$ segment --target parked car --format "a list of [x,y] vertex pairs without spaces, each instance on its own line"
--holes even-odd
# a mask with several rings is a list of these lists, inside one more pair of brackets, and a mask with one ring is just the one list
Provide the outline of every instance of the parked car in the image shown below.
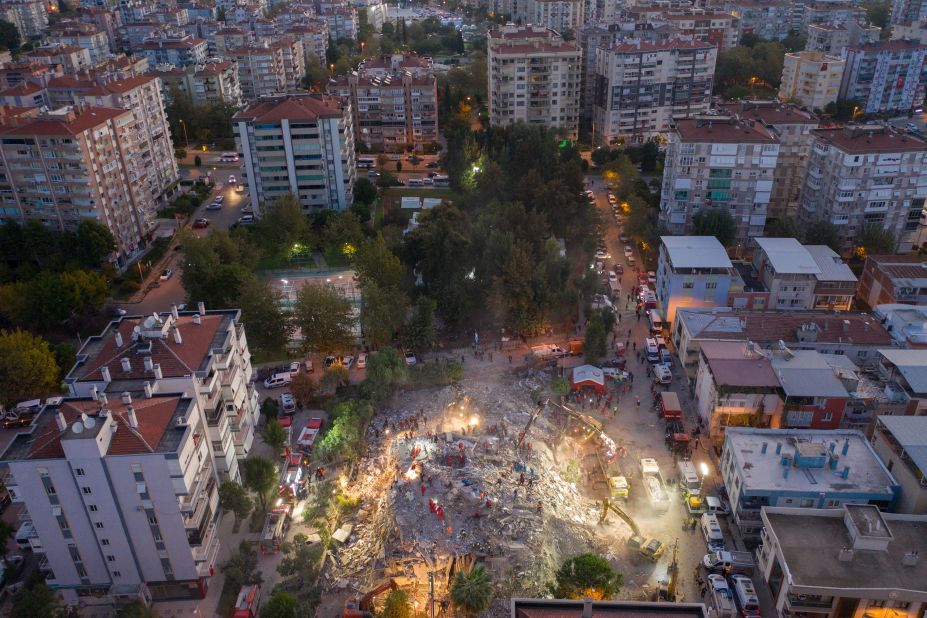
[[270,389],[288,386],[291,381],[289,373],[278,373],[272,375],[264,380],[263,384],[266,389]]
[[172,277],[173,273],[172,269],[167,269],[162,272],[160,276],[160,280],[164,281],[168,280]]
[[296,409],[296,403],[295,399],[291,393],[281,393],[279,400],[280,406],[283,413],[289,415],[295,413]]
[[417,360],[413,352],[406,350],[404,354],[406,364],[410,366],[417,364]]
[[201,218],[195,220],[192,227],[195,229],[200,229],[207,228],[210,224],[210,219]]
[[239,225],[251,225],[255,223],[254,215],[249,214],[241,216],[238,220]]
[[231,185],[237,184],[237,180],[236,176],[233,174],[228,176],[228,184]]
[[361,352],[358,356],[356,366],[359,369],[366,369],[367,358],[368,356],[366,352]]
[[439,164],[436,162],[428,162],[425,167],[428,169],[435,169],[439,168]]
[[353,356],[348,355],[341,358],[341,363],[346,369],[350,369],[353,366],[355,359]]
[[215,196],[213,200],[213,202],[220,204],[224,203],[225,198],[223,195],[219,194],[220,195]]
[[206,206],[206,210],[221,210],[223,205],[219,202],[214,202],[216,201],[212,202]]

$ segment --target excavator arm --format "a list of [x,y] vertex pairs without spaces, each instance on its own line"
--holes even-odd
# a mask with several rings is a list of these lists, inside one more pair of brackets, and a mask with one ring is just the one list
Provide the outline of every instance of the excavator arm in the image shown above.
[[627,523],[635,536],[642,536],[639,528],[635,521],[624,511],[613,503],[608,499],[604,499],[602,502],[602,513],[598,523],[601,524],[606,523],[608,512],[610,510],[626,523]]

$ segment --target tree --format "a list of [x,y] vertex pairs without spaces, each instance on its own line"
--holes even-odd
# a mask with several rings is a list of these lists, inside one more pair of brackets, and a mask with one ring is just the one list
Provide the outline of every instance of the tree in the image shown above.
[[297,598],[290,594],[283,592],[275,592],[262,608],[260,614],[261,618],[297,618],[306,614],[300,611],[300,604]]
[[264,414],[266,419],[276,419],[279,414],[280,407],[276,397],[266,397],[261,404],[261,413]]
[[871,222],[863,225],[860,231],[857,242],[858,247],[857,252],[860,256],[867,255],[891,254],[895,252],[896,248],[896,240],[894,235],[890,230],[886,229],[879,223]]
[[0,400],[9,406],[20,401],[56,391],[58,386],[59,367],[46,341],[27,332],[19,330],[13,331],[0,330]]
[[195,155],[194,160],[194,166],[198,168],[202,166],[202,161],[200,155]]
[[275,419],[268,419],[262,431],[262,438],[266,444],[274,449],[278,457],[283,451],[287,437],[286,429]]
[[701,210],[693,216],[693,234],[701,236],[715,236],[720,243],[728,248],[734,241],[736,234],[736,224],[733,218],[726,210],[719,208],[713,208],[706,210]]
[[838,227],[829,221],[823,219],[806,226],[803,240],[804,244],[813,245],[826,245],[838,253],[841,248],[841,243]]
[[276,352],[285,349],[292,330],[288,314],[284,312],[280,304],[281,296],[267,281],[261,281],[252,275],[242,278],[237,305],[241,310],[243,323],[247,329],[248,342],[252,349],[267,352]]
[[302,332],[304,339],[303,347],[324,352],[340,352],[351,348],[354,342],[354,327],[355,323],[351,303],[342,296],[333,286],[315,285],[304,285],[298,293],[293,312],[293,322]]
[[359,281],[362,286],[372,282],[376,283],[384,288],[400,288],[405,289],[408,285],[408,272],[401,260],[389,249],[383,237],[380,233],[377,237],[366,240],[359,245],[355,258],[355,267]]
[[587,327],[583,350],[586,362],[590,364],[595,364],[606,355],[607,335],[604,323],[600,314],[596,312],[589,320]]
[[257,570],[257,555],[248,540],[243,539],[240,543],[237,550],[221,568],[226,578],[226,583],[234,590],[238,590],[243,584],[259,583],[262,575]]
[[396,288],[384,288],[373,281],[363,286],[363,300],[360,319],[362,331],[366,340],[371,344],[378,347],[392,341],[395,334],[403,324],[408,304],[408,298],[402,291]]
[[50,587],[43,583],[37,583],[30,587],[21,590],[15,594],[10,614],[11,618],[58,618],[59,603],[57,595]]
[[10,23],[9,21],[0,19],[0,46],[8,50],[15,50],[19,48],[21,44],[21,39],[19,31],[14,24]]
[[261,509],[264,514],[268,511],[268,500],[270,492],[276,487],[278,478],[276,466],[272,460],[262,457],[251,457],[240,461],[240,464],[244,486],[256,494]]
[[802,235],[801,229],[795,219],[788,217],[782,217],[768,222],[765,231],[765,236],[773,238],[794,238],[799,239]]
[[842,122],[848,122],[854,120],[858,111],[862,110],[862,106],[857,100],[851,99],[846,99],[838,98],[837,100],[827,104],[824,109],[825,113],[829,115],[835,120]]
[[253,504],[244,487],[237,482],[228,480],[221,483],[219,490],[220,507],[224,510],[233,514],[235,521],[235,528],[237,529],[241,520],[245,519],[252,511]]
[[306,372],[301,372],[291,378],[290,389],[299,406],[305,406],[314,399],[319,390],[319,386],[316,380]]
[[76,234],[76,250],[82,264],[88,268],[99,268],[104,261],[116,250],[116,244],[112,233],[106,226],[94,220],[86,219],[79,224]]
[[493,593],[490,575],[482,565],[477,565],[468,574],[460,571],[455,574],[450,586],[450,599],[452,604],[467,616],[475,616],[487,610],[492,600]]
[[17,529],[5,521],[0,520],[0,557],[5,563],[7,560],[8,546],[8,542],[16,535]]
[[369,357],[367,366],[364,387],[366,391],[374,401],[385,401],[395,392],[396,388],[406,382],[408,378],[408,367],[402,354],[393,347],[385,347]]
[[414,612],[413,607],[405,591],[400,588],[396,588],[390,592],[384,603],[384,607],[381,613],[379,614],[380,618],[413,618]]
[[358,202],[368,205],[372,204],[377,196],[377,188],[368,178],[362,177],[355,182],[354,191],[354,199]]
[[348,460],[358,457],[364,451],[364,431],[367,424],[373,417],[374,412],[373,407],[368,400],[352,399],[337,404],[333,409],[329,417],[329,429],[315,445],[313,451],[318,458],[324,461],[332,460],[335,456]]
[[578,599],[589,597],[595,600],[611,599],[620,589],[623,582],[622,575],[614,571],[607,560],[597,555],[589,553],[584,553],[570,558],[563,563],[555,574],[555,582],[548,586],[555,598]]
[[297,198],[290,193],[271,202],[256,227],[258,241],[265,255],[285,259],[298,252],[309,234],[309,223]]
[[140,601],[134,601],[121,607],[117,612],[117,618],[157,618],[157,613]]
[[866,0],[861,4],[866,11],[867,18],[872,24],[886,30],[891,15],[892,3],[887,0]]
[[436,337],[436,331],[434,321],[436,303],[428,297],[420,297],[413,313],[404,326],[402,332],[402,341],[405,346],[417,353],[421,353],[431,350]]
[[397,160],[395,166],[397,174],[402,172],[402,164],[401,160]]
[[339,387],[349,383],[349,372],[347,368],[339,364],[331,367],[325,370],[319,382],[320,389],[326,392],[333,392]]
[[561,376],[556,376],[551,382],[551,388],[552,392],[562,398],[568,394],[570,389],[570,384],[568,380]]

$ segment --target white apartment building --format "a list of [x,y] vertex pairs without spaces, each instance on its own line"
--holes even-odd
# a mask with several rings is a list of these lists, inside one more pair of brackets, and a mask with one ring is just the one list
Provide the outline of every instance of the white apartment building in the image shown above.
[[778,96],[781,101],[791,101],[812,109],[824,109],[827,104],[836,101],[839,95],[840,84],[845,64],[844,60],[839,56],[829,55],[819,50],[785,53],[782,77]]
[[109,324],[101,334],[87,339],[77,355],[77,362],[65,378],[71,395],[78,397],[94,397],[94,393],[109,393],[111,399],[123,391],[161,394],[182,392],[194,397],[204,416],[205,434],[199,433],[206,440],[220,479],[240,480],[238,459],[246,456],[250,451],[259,414],[258,394],[251,382],[251,356],[238,310],[206,311],[201,302],[197,311],[178,312],[175,305],[170,313],[140,317],[124,317]]
[[570,30],[575,34],[584,25],[584,0],[527,0],[525,4],[526,8],[526,23],[551,29],[562,34]]
[[810,24],[807,28],[807,42],[804,51],[821,51],[831,55],[842,56],[845,47],[879,42],[881,30],[878,26],[850,22],[836,25],[830,24]]
[[238,75],[238,63],[229,61],[218,61],[204,65],[172,68],[163,68],[151,72],[152,76],[159,78],[164,85],[164,93],[168,98],[173,88],[189,97],[195,105],[204,105],[222,103],[238,106],[241,102],[241,90]]
[[208,55],[208,48],[207,41],[189,36],[184,36],[176,38],[159,38],[149,39],[134,48],[133,52],[140,54],[148,59],[150,66],[156,66],[160,64],[166,64],[178,66],[199,65],[206,62]]
[[205,420],[196,398],[184,393],[124,392],[108,395],[99,391],[96,397],[69,397],[57,404],[47,404],[31,426],[16,436],[0,457],[11,499],[24,505],[23,528],[47,582],[68,606],[110,608],[130,602],[204,597],[219,551],[218,479],[205,437]]
[[502,29],[490,32],[488,41],[489,110],[491,123],[496,126],[506,126],[522,122],[556,129],[573,138],[578,134],[581,62],[580,47],[573,42],[566,42],[554,31],[542,28],[506,26]]
[[925,162],[927,143],[917,137],[880,125],[857,125],[843,128],[819,129],[814,131],[807,173],[800,200],[799,219],[806,225],[818,220],[828,220],[839,227],[843,248],[852,249],[864,224],[874,223],[893,233],[900,252],[911,248],[927,194],[927,168]]
[[266,42],[262,45],[253,45],[230,51],[229,54],[238,64],[240,87],[243,99],[249,101],[268,95],[282,94],[298,89],[305,74],[305,56],[302,40],[286,36],[272,42]]
[[49,43],[57,45],[74,46],[86,49],[90,52],[91,62],[95,65],[107,61],[112,56],[107,33],[93,24],[74,22],[58,22],[50,28],[45,40]]
[[877,417],[871,440],[873,448],[898,481],[901,489],[896,509],[897,512],[923,515],[927,514],[927,416],[906,416],[886,415]]
[[767,305],[770,310],[793,310],[824,309],[847,310],[851,307],[856,287],[857,279],[848,266],[828,247],[820,245],[803,245],[793,238],[772,238],[762,237],[754,239],[757,246],[753,253],[753,263],[757,279],[761,281],[769,295]]
[[860,110],[868,113],[891,112],[908,112],[923,104],[927,90],[927,45],[917,40],[905,40],[901,39],[847,47],[843,54],[846,64],[841,83],[840,94],[841,98],[861,101]]
[[595,144],[608,145],[619,143],[642,143],[665,133],[674,121],[705,113],[709,109],[717,52],[715,44],[678,37],[665,41],[652,43],[631,39],[596,49],[594,106],[593,111],[593,136]]
[[15,0],[5,3],[4,9],[11,11],[14,19],[11,23],[19,30],[23,42],[30,38],[42,36],[48,26],[48,5],[43,0]]
[[678,121],[674,130],[669,130],[660,208],[660,220],[673,235],[691,234],[693,227],[693,217],[703,209],[724,208],[732,215],[737,226],[736,242],[742,246],[749,238],[762,235],[773,185],[774,173],[779,154],[779,141],[768,129],[754,121],[744,121],[736,117],[704,116]]
[[757,552],[758,576],[769,588],[778,615],[813,615],[822,618],[863,618],[867,616],[893,616],[899,618],[915,618],[922,615],[927,607],[927,562],[920,562],[919,553],[926,550],[924,530],[927,520],[923,515],[902,515],[884,512],[874,505],[844,503],[842,507],[823,509],[768,507],[762,509],[762,544]]
[[252,206],[259,207],[287,194],[295,194],[304,210],[321,209],[345,210],[353,204],[353,189],[356,176],[353,117],[350,101],[319,94],[302,94],[263,98],[234,115],[233,126],[238,152],[242,153],[242,179],[249,193]]

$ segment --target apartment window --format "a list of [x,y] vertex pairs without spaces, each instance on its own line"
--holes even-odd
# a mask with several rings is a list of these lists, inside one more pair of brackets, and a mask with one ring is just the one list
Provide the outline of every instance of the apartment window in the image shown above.
[[110,545],[110,541],[108,539],[104,538],[100,540],[101,545],[104,546],[108,546]]
[[94,504],[90,504],[88,507],[89,511],[92,512],[96,512],[99,510],[98,509],[97,505]]
[[690,281],[688,281],[683,283],[683,289],[691,289],[694,287],[694,283]]
[[108,562],[115,562],[115,556],[113,555],[107,555],[106,557]]
[[705,287],[707,289],[716,289],[717,287],[717,282],[709,281],[711,282],[706,282]]
[[114,578],[118,578],[121,577],[121,572],[119,571],[113,571],[112,574]]
[[87,495],[92,494],[92,488],[88,486],[83,486],[81,489],[83,494]]
[[821,420],[823,422],[829,422],[833,420],[833,415],[831,412],[827,412],[822,415]]
[[83,468],[75,468],[75,475],[80,477],[85,475],[85,472]]
[[95,522],[95,527],[98,529],[103,529],[104,527],[104,526],[103,522]]

